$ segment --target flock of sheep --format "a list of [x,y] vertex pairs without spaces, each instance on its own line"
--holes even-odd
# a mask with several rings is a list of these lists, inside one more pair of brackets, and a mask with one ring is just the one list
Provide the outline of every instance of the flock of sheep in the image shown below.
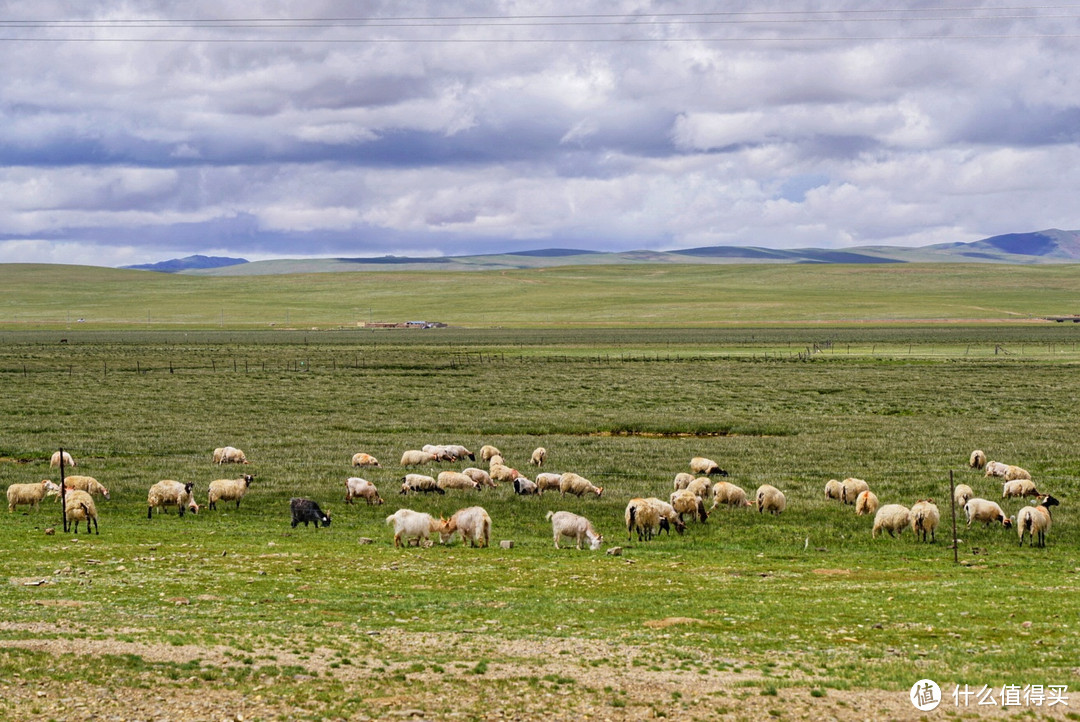
[[[786,495],[773,485],[762,484],[751,498],[742,488],[724,479],[713,483],[711,476],[729,476],[716,462],[701,456],[690,460],[690,472],[676,474],[673,491],[667,501],[654,497],[630,499],[623,515],[629,539],[650,540],[661,531],[684,533],[686,513],[703,523],[717,506],[754,507],[761,513],[781,514],[786,508]],[[985,453],[976,449],[969,458],[970,468],[985,469],[985,476],[1003,479],[1002,499],[1034,497],[1035,501],[1010,518],[996,502],[976,496],[970,485],[961,483],[955,487],[955,503],[964,509],[968,528],[974,521],[1017,528],[1021,547],[1026,534],[1031,545],[1043,546],[1052,521],[1051,509],[1059,500],[1036,489],[1029,472],[1020,467],[987,460]],[[405,473],[399,493],[445,493],[449,490],[477,490],[504,482],[512,483],[516,495],[539,495],[547,491],[600,497],[604,490],[579,474],[540,472],[532,480],[506,464],[498,448],[485,444],[478,453],[489,469],[469,467],[460,471],[444,470],[435,477],[418,473]],[[853,505],[857,515],[875,515],[871,533],[874,539],[883,531],[894,537],[910,527],[920,541],[934,541],[941,514],[932,499],[921,499],[909,508],[896,503],[882,505],[865,480],[854,478],[828,480],[824,497]],[[474,546],[488,546],[492,519],[481,506],[461,509],[447,520],[404,508],[385,519],[394,529],[394,545],[430,545],[434,533],[446,544],[457,534]],[[109,499],[109,490],[91,476],[64,476],[65,513],[77,534],[80,521],[98,531],[94,494]],[[563,536],[574,540],[577,548],[598,549],[603,539],[588,518],[566,511],[548,512],[555,548]],[[148,518],[153,518],[153,510],[176,506],[179,514],[198,511],[192,484],[162,479],[148,490]],[[429,445],[402,453],[400,464],[405,468],[476,459],[476,455],[463,445]],[[7,492],[9,513],[22,504],[36,508],[44,498],[61,495],[61,487],[48,479],[38,483],[9,485]],[[237,509],[254,477],[244,473],[237,478],[212,480],[207,491],[207,507],[215,510],[219,501],[235,501]],[[301,522],[329,527],[331,520],[312,499],[290,499],[293,528]],[[364,499],[369,505],[384,503],[374,483],[356,476],[347,478],[345,500]],[[243,450],[228,446],[213,450],[212,463],[249,463]],[[361,452],[352,456],[352,467],[381,467],[375,456]],[[50,461],[51,466],[76,467],[76,461],[66,452],[57,451]],[[540,446],[532,454],[529,462],[539,470],[547,461],[548,451]]]

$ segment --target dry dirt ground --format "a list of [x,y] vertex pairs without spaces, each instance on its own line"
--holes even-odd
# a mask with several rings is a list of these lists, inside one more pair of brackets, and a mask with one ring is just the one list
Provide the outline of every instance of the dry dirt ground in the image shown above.
[[[509,640],[488,634],[418,634],[398,629],[366,634],[364,649],[374,650],[379,661],[339,665],[332,650],[317,647],[300,655],[280,649],[246,645],[239,654],[235,648],[120,641],[129,630],[103,630],[75,623],[60,637],[55,626],[0,623],[0,641],[0,657],[14,649],[44,651],[62,668],[64,659],[114,654],[138,662],[125,675],[65,682],[42,682],[39,674],[25,680],[18,674],[0,680],[0,720],[292,720],[296,719],[369,720],[803,720],[1080,719],[1080,698],[1071,707],[957,708],[950,698],[932,713],[915,710],[904,691],[820,689],[814,685],[769,687],[755,668],[737,672],[662,670],[635,662],[640,649],[583,639]],[[187,670],[236,668],[260,657],[274,658],[274,665],[303,667],[304,673],[260,679],[257,670],[240,685],[224,677],[208,680],[189,671],[179,676],[163,672],[187,664]],[[692,620],[658,620],[660,626],[692,622]],[[478,659],[514,660],[488,663],[477,670]]]

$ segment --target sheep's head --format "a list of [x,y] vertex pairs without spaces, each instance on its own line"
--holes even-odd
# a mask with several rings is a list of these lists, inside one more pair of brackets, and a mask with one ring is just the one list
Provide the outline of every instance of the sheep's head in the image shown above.
[[[686,524],[677,516],[673,516],[671,521],[674,525],[676,530],[680,535],[683,534],[686,528]],[[662,520],[667,522],[667,519]]]
[[1014,519],[1006,516],[1002,515],[1001,522],[1004,528],[1011,528],[1014,523]]
[[590,550],[597,550],[600,546],[603,541],[603,537],[599,534],[594,534],[596,535],[590,538]]
[[1055,506],[1059,505],[1059,501],[1054,497],[1050,495],[1042,495],[1037,499],[1037,503],[1042,506],[1047,507]]
[[598,488],[597,488],[595,493],[598,498],[601,496],[604,489],[604,487],[600,487]]
[[241,477],[244,481],[245,483],[245,487],[250,485],[251,482],[252,484],[253,479],[253,475],[249,474],[246,474]]
[[329,527],[331,523],[331,517],[329,512],[322,514],[321,523],[323,527]]
[[729,474],[726,470],[718,468],[715,473],[720,476],[723,477],[727,477],[730,475]]
[[45,491],[45,497],[59,496],[61,487],[50,480],[46,479],[42,481],[42,485]]

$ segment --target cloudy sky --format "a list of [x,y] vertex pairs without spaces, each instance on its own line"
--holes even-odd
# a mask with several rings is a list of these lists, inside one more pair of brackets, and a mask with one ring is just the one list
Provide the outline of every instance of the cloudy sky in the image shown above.
[[462,254],[563,247],[603,250],[670,249],[729,244],[786,248],[971,241],[1000,233],[1080,227],[1080,5],[1015,2],[803,3],[724,3],[672,0],[219,1],[0,2],[0,262],[134,264],[196,253],[250,258]]

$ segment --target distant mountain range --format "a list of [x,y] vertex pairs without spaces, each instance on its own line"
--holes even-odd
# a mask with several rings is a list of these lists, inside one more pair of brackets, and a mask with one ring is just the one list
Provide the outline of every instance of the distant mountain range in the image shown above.
[[559,248],[542,249],[471,256],[450,256],[427,258],[393,256],[350,258],[323,258],[276,260],[249,262],[241,259],[195,256],[130,268],[200,275],[253,275],[347,271],[409,270],[496,270],[577,265],[665,263],[832,263],[865,264],[926,262],[951,262],[1032,264],[1080,262],[1080,231],[1048,230],[1000,235],[969,243],[945,243],[913,248],[893,246],[866,246],[837,249],[806,248],[785,250],[751,246],[713,246],[670,251],[648,251],[604,252]]

